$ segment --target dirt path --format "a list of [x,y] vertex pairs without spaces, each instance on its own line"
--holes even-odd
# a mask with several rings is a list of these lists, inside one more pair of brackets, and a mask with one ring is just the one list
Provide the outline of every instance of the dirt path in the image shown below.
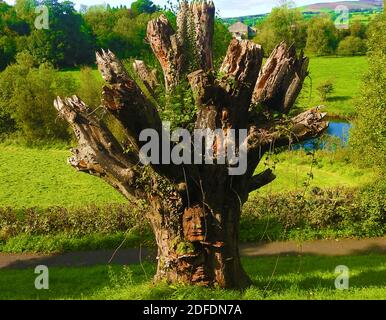
[[[115,264],[125,265],[126,264],[137,264],[143,261],[155,261],[155,253],[150,250],[145,249],[141,250],[137,249],[123,249],[114,254],[114,250],[107,250],[84,252],[73,252],[62,254],[47,255],[35,254],[6,254],[0,253],[0,269],[11,268],[23,269],[26,268],[32,268],[38,265],[45,265],[49,267],[82,267],[108,264],[110,260]],[[331,240],[314,241],[298,243],[293,241],[287,242],[244,244],[240,247],[242,256],[249,257],[280,255],[310,255],[337,256],[356,255],[374,253],[386,253],[386,237],[382,238],[356,240],[352,239],[339,241]]]

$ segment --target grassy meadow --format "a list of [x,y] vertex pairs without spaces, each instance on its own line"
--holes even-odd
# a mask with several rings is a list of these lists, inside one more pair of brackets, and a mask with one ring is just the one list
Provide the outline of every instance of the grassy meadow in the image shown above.
[[[19,270],[0,270],[0,299],[79,299],[166,300],[170,299],[217,300],[258,300],[283,299],[288,300],[299,299],[304,300],[333,299],[384,299],[386,295],[386,257],[382,255],[360,255],[343,257],[289,256],[277,256],[253,258],[243,258],[243,265],[253,281],[253,285],[245,291],[236,291],[183,286],[170,286],[166,284],[152,284],[152,278],[155,273],[156,268],[155,264],[145,263],[141,265],[123,266],[100,266],[84,268],[50,268],[50,285],[49,290],[38,291],[34,288],[35,274],[33,269]],[[335,268],[340,265],[349,266],[350,274],[349,290],[342,291],[336,290],[334,285],[336,277]]]
[[[300,108],[305,110],[315,106],[322,105],[326,106],[325,110],[329,115],[333,117],[350,118],[355,115],[354,100],[359,91],[361,79],[363,74],[367,69],[367,57],[362,56],[356,57],[311,57],[309,66],[310,78],[307,78],[301,95],[298,100],[298,104]],[[325,102],[321,101],[320,97],[317,91],[317,87],[323,82],[332,80],[334,91]],[[311,91],[311,100],[310,97],[310,89]]]
[[[257,191],[261,194],[295,191],[301,191],[305,189],[305,182],[310,190],[315,187],[322,188],[328,188],[341,187],[354,188],[363,186],[371,183],[376,178],[377,173],[370,169],[360,169],[351,163],[347,163],[344,159],[339,159],[338,154],[333,152],[327,152],[319,151],[315,153],[316,164],[312,165],[312,157],[302,150],[301,151],[285,152],[276,155],[269,162],[269,167],[273,168],[276,179],[270,184],[262,188]],[[262,172],[265,168],[263,160],[255,172]],[[313,178],[309,179],[309,173],[312,173]]]
[[70,152],[65,150],[45,149],[32,149],[13,146],[0,146],[0,207],[8,206],[16,208],[29,207],[39,207],[62,206],[66,207],[73,206],[77,207],[89,204],[101,205],[108,203],[119,203],[124,201],[123,197],[111,187],[100,179],[77,171],[67,164],[67,160],[70,156]]
[[[0,145],[0,198],[0,207],[11,207],[15,208],[32,207],[46,208],[51,206],[74,207],[79,207],[92,204],[99,205],[114,203],[124,203],[125,199],[118,192],[98,178],[77,171],[67,164],[67,158],[71,155],[67,150],[44,149],[31,149],[14,146],[8,146]],[[339,186],[352,187],[359,187],[371,182],[375,175],[371,170],[359,169],[351,164],[334,159],[334,153],[321,153],[315,157],[319,162],[312,170],[314,177],[310,186],[322,188]],[[264,194],[277,192],[301,190],[311,168],[312,159],[303,152],[286,152],[277,156],[278,162],[274,171],[278,178],[274,182],[259,191]],[[264,170],[263,164],[257,170]]]

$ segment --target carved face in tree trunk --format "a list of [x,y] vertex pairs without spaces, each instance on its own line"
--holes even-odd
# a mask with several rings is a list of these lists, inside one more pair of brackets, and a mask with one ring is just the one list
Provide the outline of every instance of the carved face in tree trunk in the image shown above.
[[207,224],[205,211],[202,207],[196,206],[196,207],[185,209],[183,216],[183,231],[185,240],[192,242],[200,242],[205,240]]

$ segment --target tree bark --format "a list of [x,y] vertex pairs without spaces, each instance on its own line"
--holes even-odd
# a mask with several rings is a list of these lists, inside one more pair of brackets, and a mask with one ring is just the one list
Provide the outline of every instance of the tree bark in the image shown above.
[[156,70],[149,71],[149,70],[143,60],[135,60],[133,63],[133,69],[136,73],[141,81],[142,81],[146,88],[153,97],[155,97],[156,96],[155,91],[159,83],[157,79],[157,74]]
[[[235,164],[228,161],[220,162],[220,151],[228,148],[217,134],[210,146],[213,152],[213,164],[142,164],[139,151],[146,143],[139,138],[144,129],[151,129],[163,138],[164,131],[157,108],[128,74],[119,60],[111,51],[97,53],[97,64],[106,82],[103,92],[102,106],[114,116],[124,129],[130,144],[130,149],[122,147],[108,129],[78,97],[63,99],[57,98],[55,106],[60,116],[67,120],[74,130],[79,146],[72,150],[73,156],[68,162],[78,170],[101,177],[128,198],[134,197],[144,200],[150,205],[146,217],[151,222],[158,246],[158,267],[155,280],[227,288],[246,288],[251,282],[241,265],[238,247],[239,224],[242,207],[247,200],[249,193],[273,181],[276,177],[270,169],[255,175],[255,170],[265,153],[274,147],[293,143],[321,134],[329,125],[318,107],[290,119],[283,117],[275,118],[256,116],[254,112],[257,104],[262,106],[265,113],[279,112],[284,115],[291,109],[307,74],[308,59],[302,54],[298,57],[294,48],[282,43],[275,49],[265,66],[261,69],[263,54],[262,47],[249,41],[232,40],[220,69],[217,73],[213,70],[212,53],[212,43],[214,24],[214,6],[212,2],[199,1],[192,4],[182,1],[177,20],[178,29],[175,33],[164,15],[149,23],[147,37],[155,55],[162,66],[167,92],[172,92],[173,88],[187,77],[194,97],[197,111],[194,127],[219,133],[228,140],[231,130],[245,129],[248,133],[247,140],[238,142],[233,146],[237,155],[242,156],[242,146],[246,146],[248,168],[244,174],[237,176],[230,175],[230,170]],[[190,69],[186,64],[186,54],[183,49],[190,31],[194,32],[193,43],[199,53],[197,63],[198,70],[189,73]],[[141,80],[151,88],[155,83],[142,63],[136,62],[135,67]],[[171,151],[161,147],[161,158]],[[167,139],[166,146],[174,146]]]
[[290,110],[302,88],[305,78],[308,74],[308,67],[309,59],[303,56],[303,51],[298,58],[296,52],[294,45],[289,47],[285,42],[281,42],[274,50],[267,61],[256,83],[255,88],[253,93],[252,104],[260,104],[268,109],[286,113]]

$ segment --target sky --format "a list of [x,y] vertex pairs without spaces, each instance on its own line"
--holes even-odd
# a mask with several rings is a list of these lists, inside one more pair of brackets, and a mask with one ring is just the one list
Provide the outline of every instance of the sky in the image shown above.
[[[217,10],[222,18],[261,14],[265,13],[269,13],[273,7],[277,6],[279,2],[278,0],[266,1],[268,0],[214,0],[215,5]],[[79,6],[81,4],[89,6],[107,3],[113,6],[125,5],[129,7],[134,0],[71,0]],[[294,0],[296,6],[301,6],[309,4],[324,2],[335,2],[338,0]],[[163,7],[167,1],[165,0],[153,0],[154,3]],[[16,0],[7,0],[5,1],[11,4]]]

